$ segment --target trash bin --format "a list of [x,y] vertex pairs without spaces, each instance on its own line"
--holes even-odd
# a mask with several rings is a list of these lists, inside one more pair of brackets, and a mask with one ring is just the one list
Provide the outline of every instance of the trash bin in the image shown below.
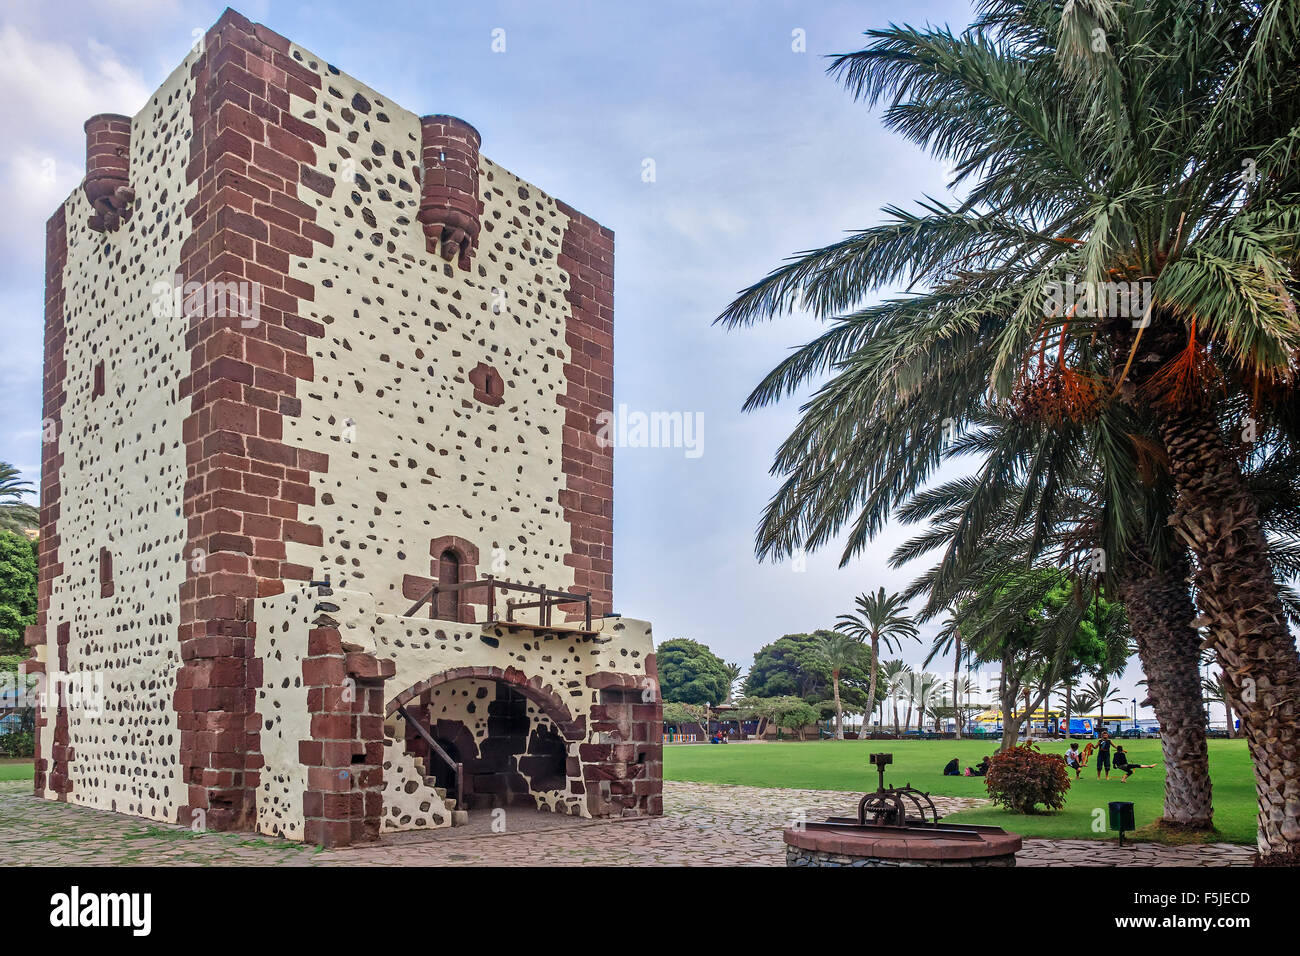
[[1119,831],[1119,846],[1124,847],[1124,832],[1135,830],[1134,811],[1134,806],[1133,802],[1114,801],[1108,803],[1109,819],[1109,829]]

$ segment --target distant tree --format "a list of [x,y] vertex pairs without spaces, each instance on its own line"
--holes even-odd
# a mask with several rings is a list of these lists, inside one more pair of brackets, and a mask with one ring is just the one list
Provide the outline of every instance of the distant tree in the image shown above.
[[703,644],[692,640],[679,638],[667,641],[657,647],[656,657],[661,693],[665,701],[695,704],[717,704],[727,700],[730,677],[726,663]]
[[[817,648],[826,637],[834,635],[835,631],[819,629],[811,633],[790,634],[762,647],[755,655],[741,691],[747,697],[765,697],[797,696],[814,705],[832,696],[831,667],[817,654]],[[840,678],[841,700],[846,711],[867,710],[867,691],[870,673],[864,661],[842,668]]]
[[663,706],[663,720],[665,724],[676,726],[698,723],[707,732],[708,708],[706,704],[689,704],[678,702],[666,701]]
[[843,741],[843,708],[840,691],[841,675],[844,670],[860,663],[864,653],[863,645],[855,639],[846,634],[832,633],[822,638],[815,648],[815,654],[831,671],[833,694],[833,704],[835,715],[835,739]]
[[743,667],[739,663],[733,662],[729,662],[726,666],[728,677],[726,703],[732,703],[735,687],[743,672]]
[[762,737],[769,724],[774,724],[779,727],[798,730],[819,720],[820,714],[818,707],[792,694],[773,697],[762,697],[744,696],[737,702],[737,715],[742,719],[754,719],[758,721],[756,736]]
[[897,736],[900,732],[898,705],[898,698],[903,693],[911,671],[908,665],[900,659],[885,661],[881,669],[881,675],[884,695],[892,703],[894,731]]
[[0,529],[17,532],[36,527],[38,523],[38,513],[35,507],[23,499],[27,496],[35,493],[30,481],[21,480],[21,472],[8,463],[0,461]]
[[1223,673],[1219,672],[1212,677],[1208,677],[1203,680],[1203,690],[1206,701],[1222,703],[1225,713],[1225,725],[1228,737],[1233,738],[1237,736],[1234,726],[1234,720],[1229,688]]
[[23,640],[25,628],[36,622],[37,598],[37,565],[35,544],[24,535],[8,531],[0,531],[0,654],[23,654],[25,646]]
[[777,722],[780,727],[797,731],[801,740],[803,739],[803,728],[818,721],[820,714],[817,708],[797,697],[783,698],[784,706],[780,707],[777,717]]
[[1094,701],[1098,714],[1097,727],[1099,732],[1104,726],[1105,708],[1112,704],[1123,704],[1126,699],[1118,693],[1118,689],[1114,684],[1110,675],[1104,673],[1096,675],[1084,691],[1090,701]]
[[737,708],[735,715],[740,721],[753,720],[757,722],[755,736],[762,738],[767,728],[768,724],[774,722],[781,709],[777,704],[777,698],[770,698],[743,696],[736,703]]
[[882,586],[876,593],[864,593],[855,599],[855,612],[840,614],[835,628],[863,642],[870,650],[869,667],[870,678],[867,699],[872,702],[864,719],[864,740],[870,711],[874,708],[877,695],[881,644],[888,650],[895,651],[903,639],[919,639],[918,630],[912,618],[906,612],[906,600],[898,593],[887,594]]

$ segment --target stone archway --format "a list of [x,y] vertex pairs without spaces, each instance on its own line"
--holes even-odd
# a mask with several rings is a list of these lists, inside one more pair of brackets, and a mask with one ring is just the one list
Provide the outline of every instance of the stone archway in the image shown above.
[[[455,668],[430,676],[390,700],[385,709],[386,718],[392,718],[400,707],[463,766],[459,809],[472,810],[513,806],[582,814],[587,802],[576,743],[586,740],[586,718],[577,719],[553,689],[513,668],[474,666]],[[406,752],[422,760],[427,769],[440,763],[421,733],[406,724]]]
[[548,684],[544,686],[538,678],[529,679],[527,675],[515,668],[503,668],[492,666],[465,666],[444,671],[414,685],[390,700],[385,709],[385,718],[394,715],[398,708],[419,697],[426,691],[443,683],[468,678],[498,681],[512,686],[540,707],[555,724],[567,741],[578,741],[586,738],[586,717],[581,717],[575,721],[567,706]]

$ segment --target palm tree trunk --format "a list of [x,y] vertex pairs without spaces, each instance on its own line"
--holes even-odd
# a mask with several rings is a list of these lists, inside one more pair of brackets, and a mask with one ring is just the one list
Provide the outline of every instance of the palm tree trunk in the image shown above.
[[1212,413],[1196,410],[1162,415],[1157,424],[1169,458],[1178,500],[1170,523],[1196,559],[1196,595],[1201,612],[1208,620],[1209,640],[1224,674],[1226,695],[1239,713],[1254,765],[1258,806],[1258,863],[1300,865],[1300,775],[1294,771],[1300,763],[1300,655],[1286,623],[1268,558],[1268,547],[1260,527],[1257,507]]
[[1072,736],[1071,730],[1072,708],[1072,685],[1067,683],[1066,688],[1065,728],[1065,737],[1068,741]]
[[832,670],[834,704],[836,713],[836,723],[835,740],[844,740],[843,731],[843,711],[841,702],[839,682],[840,672],[837,670]]
[[893,714],[895,735],[898,736],[900,732],[897,695],[893,696]]
[[999,750],[1005,751],[1017,746],[1019,737],[1018,723],[1014,715],[1014,710],[1016,694],[1013,689],[1010,693],[1000,693],[1000,703],[1002,714],[1003,733]]
[[1202,710],[1198,662],[1200,638],[1191,623],[1195,613],[1186,580],[1188,565],[1186,554],[1181,552],[1164,570],[1153,567],[1145,550],[1133,549],[1129,563],[1130,571],[1121,583],[1120,595],[1124,602],[1148,686],[1149,697],[1159,722],[1166,779],[1162,822],[1188,828],[1212,828],[1213,808],[1204,719]]
[[865,740],[868,736],[867,724],[875,710],[875,697],[877,688],[878,670],[878,636],[873,633],[870,640],[870,668],[868,702],[867,710],[864,716],[864,725],[861,737]]
[[960,719],[959,700],[960,666],[962,651],[962,641],[959,628],[954,628],[955,640],[955,648],[953,694],[955,739],[962,739]]

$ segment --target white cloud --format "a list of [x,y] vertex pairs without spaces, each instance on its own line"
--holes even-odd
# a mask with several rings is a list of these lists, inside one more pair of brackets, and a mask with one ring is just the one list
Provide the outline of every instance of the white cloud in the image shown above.
[[98,112],[133,113],[143,105],[150,91],[139,71],[124,64],[109,47],[89,39],[80,53],[70,44],[37,39],[10,23],[0,29],[0,83],[11,95],[0,102],[0,120],[7,129],[18,133],[18,146],[29,146],[36,152],[55,153],[80,140],[83,122]]
[[0,125],[10,132],[7,151],[0,163],[0,187],[11,200],[6,214],[7,224],[0,247],[6,261],[25,264],[41,262],[44,251],[44,223],[58,205],[79,183],[84,174],[84,121],[99,112],[133,113],[145,103],[149,90],[138,70],[124,64],[109,47],[93,40],[86,41],[80,53],[70,44],[38,39],[11,23],[0,27],[0,86],[11,93],[0,101]]

